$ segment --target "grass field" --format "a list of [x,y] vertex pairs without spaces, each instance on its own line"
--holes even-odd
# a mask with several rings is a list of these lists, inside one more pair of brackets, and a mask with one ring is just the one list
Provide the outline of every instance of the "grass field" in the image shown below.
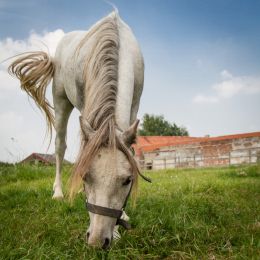
[[[1,165],[0,170],[0,259],[212,259],[260,259],[260,171],[256,166],[244,167],[204,169],[168,170],[153,172],[147,172],[153,180],[152,185],[140,180],[140,190],[135,209],[128,205],[127,212],[134,228],[130,231],[122,231],[122,239],[113,245],[109,251],[96,250],[89,248],[85,243],[85,234],[89,219],[85,207],[83,193],[78,196],[73,206],[66,201],[55,201],[51,200],[54,167],[22,166],[9,166]],[[66,183],[70,169],[66,167],[64,177]]]

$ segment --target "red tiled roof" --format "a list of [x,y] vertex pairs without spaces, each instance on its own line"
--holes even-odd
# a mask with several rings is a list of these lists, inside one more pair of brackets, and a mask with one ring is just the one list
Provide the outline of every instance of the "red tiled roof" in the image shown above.
[[260,137],[260,132],[252,132],[250,133],[244,133],[240,134],[228,135],[224,136],[212,137],[207,138],[212,141],[224,140],[229,139],[247,138],[250,137]]
[[260,132],[254,132],[252,133],[247,133],[231,135],[222,136],[214,137],[199,137],[177,136],[139,136],[138,135],[136,144],[134,146],[135,151],[137,156],[141,155],[143,151],[150,152],[148,151],[153,151],[160,148],[161,147],[169,146],[173,146],[187,144],[199,142],[212,141],[217,141],[230,139],[234,139],[252,137],[260,137]]
[[182,142],[194,140],[195,140],[199,139],[197,137],[181,136],[139,136],[138,135],[136,144],[134,145],[133,146],[135,150],[136,155],[139,156],[141,155],[142,151],[151,151],[163,146],[168,146]]
[[182,136],[138,136],[137,139],[137,143],[142,146],[144,146],[154,144],[170,143],[175,142],[186,140],[197,139],[196,137]]

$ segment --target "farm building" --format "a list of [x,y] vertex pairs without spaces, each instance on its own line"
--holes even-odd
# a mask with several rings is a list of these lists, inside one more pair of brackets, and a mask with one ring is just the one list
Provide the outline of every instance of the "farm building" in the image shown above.
[[198,167],[221,166],[234,165],[248,163],[255,163],[260,160],[260,132],[255,132],[253,133],[248,133],[215,137],[205,136],[207,137],[167,136],[140,136],[137,138],[137,142],[134,147],[137,159],[138,159],[142,168],[149,169],[159,169],[183,167]]
[[[39,164],[51,165],[56,163],[55,154],[45,154],[37,153],[33,153],[20,162],[21,163],[25,163],[36,164],[41,163]],[[64,163],[70,163],[70,162],[64,159]]]

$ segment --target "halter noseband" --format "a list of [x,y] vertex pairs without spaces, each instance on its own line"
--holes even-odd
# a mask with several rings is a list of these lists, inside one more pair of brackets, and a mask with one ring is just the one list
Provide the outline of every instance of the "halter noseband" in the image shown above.
[[86,207],[88,211],[93,213],[96,214],[110,217],[118,219],[117,220],[116,225],[120,225],[124,227],[124,228],[128,230],[131,229],[131,225],[126,221],[122,219],[121,218],[121,217],[123,213],[123,207],[124,209],[126,205],[132,189],[133,184],[132,182],[131,187],[128,193],[123,206],[121,210],[104,207],[92,204],[86,201]]
[[124,227],[124,228],[128,230],[131,229],[131,225],[126,221],[122,219],[121,220],[122,213],[123,215],[123,210],[120,210],[104,207],[92,204],[88,202],[86,202],[86,206],[88,211],[93,213],[96,214],[110,217],[118,219],[117,220],[116,225],[120,225]]
[[[121,217],[123,213],[123,209],[124,209],[126,205],[132,189],[133,184],[132,182],[131,187],[126,198],[123,206],[121,210],[104,207],[93,204],[90,203],[86,201],[86,207],[88,211],[93,213],[96,214],[110,217],[118,219],[117,220],[116,225],[120,225],[126,229],[128,230],[131,229],[131,225],[126,221],[127,220],[121,219]],[[146,181],[151,183],[151,179],[147,177],[146,177],[139,172],[139,175]]]

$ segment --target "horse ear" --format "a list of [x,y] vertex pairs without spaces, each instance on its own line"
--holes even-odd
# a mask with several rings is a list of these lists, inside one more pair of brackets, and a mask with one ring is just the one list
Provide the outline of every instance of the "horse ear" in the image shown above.
[[94,131],[92,127],[90,125],[86,119],[81,116],[79,118],[81,129],[85,138],[86,141],[88,141],[94,133]]
[[138,124],[139,124],[139,120],[138,119],[125,131],[122,135],[123,141],[129,148],[134,142],[135,144],[136,139]]

